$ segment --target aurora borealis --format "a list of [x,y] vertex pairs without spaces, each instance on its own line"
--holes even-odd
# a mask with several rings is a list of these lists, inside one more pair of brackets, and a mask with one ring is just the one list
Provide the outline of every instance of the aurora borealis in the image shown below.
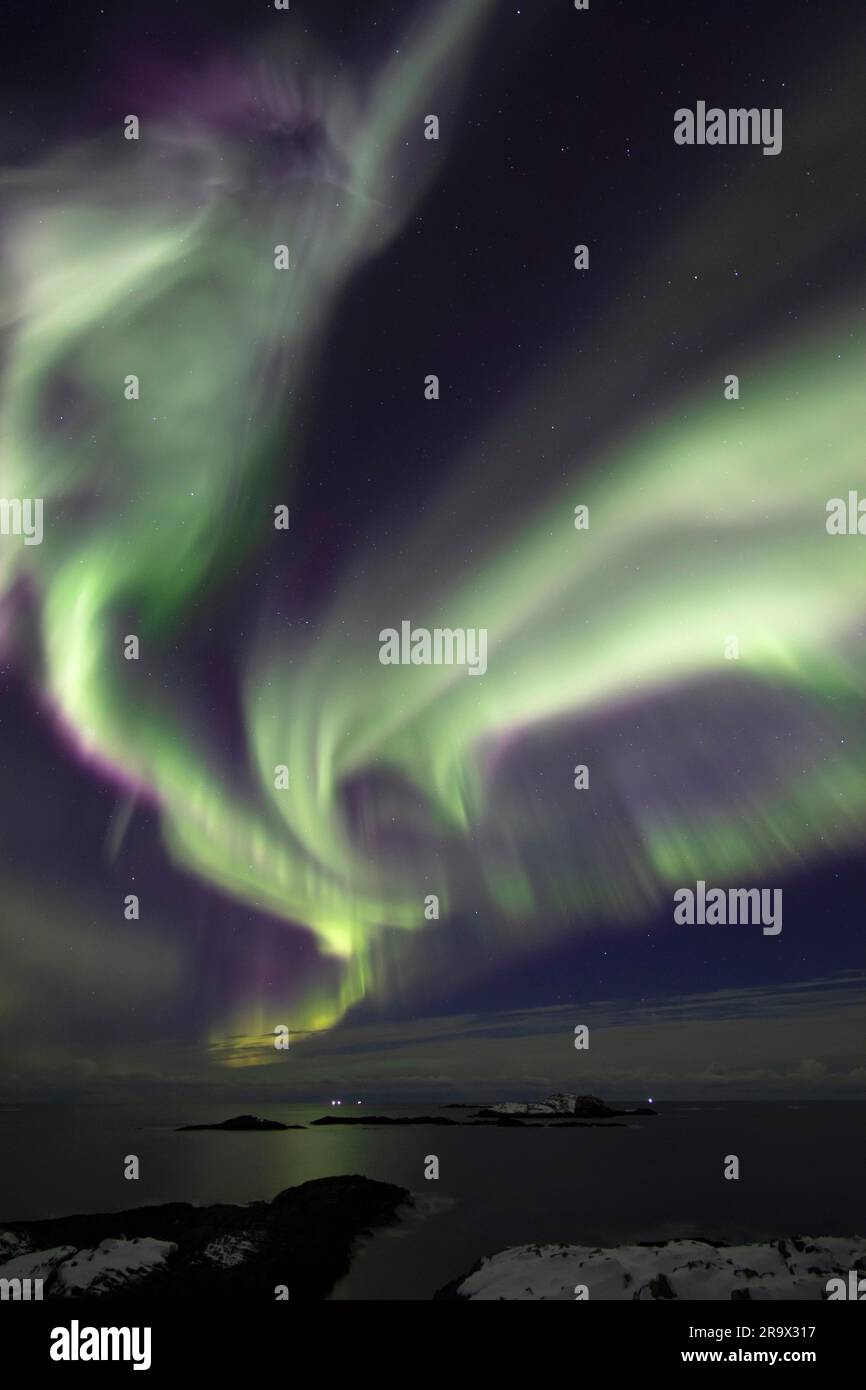
[[[394,5],[374,36],[362,20],[267,14],[231,44],[231,17],[197,38],[196,63],[142,56],[63,137],[7,156],[3,174],[0,495],[44,498],[43,545],[0,541],[0,654],[14,703],[44,711],[30,775],[32,729],[17,750],[2,815],[14,822],[19,795],[48,796],[45,767],[57,761],[69,818],[84,786],[82,822],[70,830],[80,882],[9,852],[9,900],[34,915],[32,954],[16,955],[5,1004],[11,1028],[39,979],[39,939],[54,957],[62,931],[89,933],[133,891],[143,906],[130,968],[169,1012],[197,993],[186,1041],[253,1061],[278,1022],[300,1034],[338,1026],[355,1007],[387,1019],[421,997],[432,1008],[549,952],[566,952],[579,991],[586,943],[648,933],[681,883],[786,884],[862,855],[866,801],[865,538],[827,534],[827,502],[861,488],[866,417],[862,179],[830,177],[858,160],[866,124],[849,103],[866,50],[862,25],[824,35],[818,62],[782,53],[766,91],[727,75],[718,102],[785,106],[784,151],[681,149],[672,140],[674,108],[710,93],[664,76],[653,104],[632,122],[592,75],[586,44],[611,45],[594,13],[526,16],[488,0]],[[380,664],[379,632],[413,625],[487,631],[486,669]],[[526,89],[532,61],[562,48],[549,105]],[[248,971],[219,966],[220,921],[249,940]],[[177,883],[203,908],[194,944],[171,924]],[[591,99],[568,107],[569,63]],[[123,139],[126,113],[140,113],[140,139]],[[425,374],[439,374],[442,399],[424,399]],[[589,245],[589,270],[574,270],[574,244]],[[140,660],[122,659],[127,633],[140,638]],[[424,140],[427,114],[439,115],[441,139]],[[144,944],[157,917],[164,955]],[[589,787],[575,790],[575,765],[589,767]],[[739,377],[739,399],[723,394],[728,373]]]

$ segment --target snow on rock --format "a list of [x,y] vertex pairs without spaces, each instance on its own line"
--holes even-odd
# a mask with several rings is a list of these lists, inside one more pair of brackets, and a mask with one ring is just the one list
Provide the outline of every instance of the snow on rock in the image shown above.
[[579,1096],[569,1093],[552,1093],[542,1102],[502,1102],[485,1108],[493,1112],[512,1115],[612,1113],[600,1098],[589,1095]]
[[76,1246],[69,1245],[48,1249],[34,1251],[28,1250],[0,1263],[0,1278],[13,1279],[40,1279],[47,1282],[58,1266],[71,1255],[75,1253]]
[[456,1286],[456,1297],[480,1300],[575,1301],[577,1285],[586,1285],[590,1300],[636,1300],[679,1299],[690,1301],[745,1299],[762,1300],[820,1300],[825,1297],[828,1278],[844,1276],[860,1262],[866,1270],[866,1238],[796,1237],[764,1243],[722,1246],[689,1240],[603,1249],[580,1246],[526,1246],[510,1248],[481,1262],[480,1266]]
[[485,1108],[501,1114],[519,1115],[534,1114],[550,1114],[554,1113],[553,1107],[543,1103],[507,1102],[502,1102]]
[[255,1253],[258,1247],[256,1243],[242,1236],[231,1236],[225,1235],[218,1238],[207,1245],[202,1252],[204,1258],[224,1268],[235,1266],[244,1262],[250,1255]]
[[126,1282],[143,1278],[161,1266],[177,1249],[177,1244],[147,1237],[130,1239],[105,1239],[97,1248],[80,1250],[62,1264],[58,1272],[58,1292],[71,1295],[89,1294],[98,1295],[112,1292]]

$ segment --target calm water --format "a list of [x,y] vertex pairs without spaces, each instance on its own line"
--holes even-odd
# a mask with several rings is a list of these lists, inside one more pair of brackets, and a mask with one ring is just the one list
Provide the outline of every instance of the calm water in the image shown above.
[[[393,1232],[380,1234],[360,1247],[350,1274],[335,1290],[334,1298],[428,1298],[438,1287],[470,1268],[479,1257],[513,1244],[555,1242],[601,1245],[702,1235],[723,1240],[762,1239],[794,1234],[866,1235],[866,1103],[663,1104],[658,1117],[629,1120],[626,1128],[510,1130],[475,1128],[323,1128],[267,1134],[175,1133],[174,1125],[227,1118],[217,1105],[147,1112],[101,1107],[34,1107],[0,1111],[0,1219],[28,1219],[173,1201],[242,1203],[271,1197],[283,1188],[322,1176],[355,1173],[405,1186],[418,1195],[418,1211]],[[321,1106],[262,1104],[248,1109],[285,1123],[306,1123],[327,1112]],[[372,1114],[440,1114],[463,1120],[471,1111],[373,1105]],[[134,1153],[141,1160],[141,1177],[135,1184],[122,1179],[123,1156]],[[724,1181],[722,1174],[726,1154],[740,1156],[740,1181]],[[424,1181],[424,1159],[431,1153],[440,1159],[440,1181]]]

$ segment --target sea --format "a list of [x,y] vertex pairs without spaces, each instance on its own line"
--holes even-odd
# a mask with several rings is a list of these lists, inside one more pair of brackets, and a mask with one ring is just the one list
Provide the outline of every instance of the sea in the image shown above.
[[[799,1235],[866,1236],[866,1102],[656,1103],[657,1115],[629,1117],[594,1127],[489,1128],[468,1126],[473,1109],[362,1103],[349,1096],[339,1105],[262,1103],[244,1108],[265,1118],[307,1126],[321,1115],[441,1115],[461,1122],[461,1127],[324,1126],[281,1132],[178,1132],[177,1126],[223,1120],[238,1112],[208,1105],[85,1106],[37,1105],[0,1107],[0,1222],[104,1211],[179,1201],[202,1205],[267,1200],[284,1189],[321,1177],[352,1173],[407,1187],[415,1199],[399,1224],[359,1242],[350,1272],[331,1292],[334,1300],[425,1300],[487,1255],[526,1243],[602,1246],[698,1237],[736,1243]],[[134,1153],[139,1158],[140,1178],[124,1179],[125,1159]],[[739,1178],[725,1179],[731,1155],[739,1159]],[[424,1178],[432,1157],[438,1158],[438,1179]]]

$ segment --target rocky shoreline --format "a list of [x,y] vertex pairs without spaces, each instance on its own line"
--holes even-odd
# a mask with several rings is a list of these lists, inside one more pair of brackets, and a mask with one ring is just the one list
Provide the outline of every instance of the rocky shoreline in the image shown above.
[[[648,1107],[637,1107],[627,1110],[612,1108],[597,1096],[556,1093],[539,1102],[504,1102],[488,1105],[452,1104],[445,1108],[474,1110],[474,1118],[463,1120],[442,1116],[391,1116],[379,1114],[325,1115],[310,1122],[310,1127],[345,1126],[471,1126],[492,1123],[502,1127],[526,1127],[525,1121],[533,1122],[528,1127],[539,1128],[538,1121],[551,1121],[562,1127],[580,1127],[592,1122],[598,1123],[625,1116],[655,1116],[657,1112]],[[178,1132],[203,1131],[252,1132],[299,1130],[307,1129],[307,1125],[286,1125],[276,1121],[260,1119],[251,1115],[242,1115],[222,1122],[180,1126]]]
[[173,1203],[104,1214],[89,1214],[29,1222],[0,1222],[0,1279],[43,1279],[43,1299],[93,1298],[121,1300],[131,1297],[178,1301],[206,1299],[275,1300],[277,1289],[286,1289],[281,1296],[304,1301],[325,1299],[348,1270],[357,1238],[399,1220],[400,1207],[413,1204],[410,1193],[401,1187],[353,1175],[314,1180],[280,1192],[270,1202],[260,1201],[241,1206]]
[[438,1300],[485,1301],[779,1301],[816,1301],[839,1297],[836,1286],[850,1277],[850,1271],[866,1271],[866,1238],[798,1237],[737,1245],[704,1240],[678,1240],[603,1248],[582,1246],[529,1245],[511,1248],[479,1261],[470,1271],[439,1290],[433,1297]]

